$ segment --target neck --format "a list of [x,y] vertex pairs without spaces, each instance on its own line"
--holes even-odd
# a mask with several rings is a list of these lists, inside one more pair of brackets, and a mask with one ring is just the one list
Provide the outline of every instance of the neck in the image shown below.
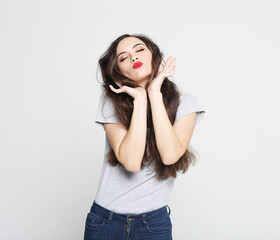
[[138,80],[137,85],[143,88],[145,88],[147,80],[146,78],[145,80],[139,81]]

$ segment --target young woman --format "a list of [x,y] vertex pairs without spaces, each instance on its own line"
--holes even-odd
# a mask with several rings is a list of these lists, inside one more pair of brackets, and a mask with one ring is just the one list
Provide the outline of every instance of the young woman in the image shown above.
[[128,239],[135,240],[146,239],[172,240],[172,223],[170,217],[171,210],[167,204],[178,171],[185,172],[191,163],[195,162],[196,158],[189,148],[189,144],[194,128],[205,114],[205,110],[200,106],[194,95],[190,93],[179,92],[174,82],[167,79],[175,73],[175,58],[169,57],[165,64],[159,48],[150,38],[142,34],[124,34],[116,39],[102,56],[99,61],[103,82],[102,86],[104,91],[101,95],[95,122],[104,128],[106,135],[106,142],[103,166],[95,199],[86,219],[84,236],[85,240],[103,239],[122,240]]

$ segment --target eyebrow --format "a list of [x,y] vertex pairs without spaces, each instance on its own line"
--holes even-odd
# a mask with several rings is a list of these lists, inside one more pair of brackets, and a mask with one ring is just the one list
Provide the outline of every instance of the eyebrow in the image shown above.
[[[139,45],[145,45],[141,43],[138,43],[133,46],[133,48],[134,48]],[[122,51],[124,52],[119,53],[117,57],[117,58],[122,54],[126,52],[127,51]]]

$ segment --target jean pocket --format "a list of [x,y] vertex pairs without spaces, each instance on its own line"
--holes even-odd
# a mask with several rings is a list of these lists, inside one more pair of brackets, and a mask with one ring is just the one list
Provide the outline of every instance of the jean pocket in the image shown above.
[[165,215],[164,217],[155,219],[151,219],[147,222],[146,229],[148,232],[155,233],[162,233],[166,232],[171,231],[172,227],[172,223],[169,215]]
[[85,225],[86,223],[86,228],[87,228],[91,230],[97,230],[101,228],[105,225],[106,221],[106,219],[101,216],[100,216],[95,213],[89,212],[87,215],[86,221]]

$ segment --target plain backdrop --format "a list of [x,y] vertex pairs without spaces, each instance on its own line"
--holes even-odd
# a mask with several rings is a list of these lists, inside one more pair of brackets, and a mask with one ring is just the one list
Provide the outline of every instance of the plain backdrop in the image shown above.
[[177,178],[169,202],[173,227],[173,239],[178,240],[270,240],[280,239],[279,150],[280,116],[279,112],[280,22],[280,2],[275,0],[199,1],[86,1],[52,0],[38,1],[0,0],[0,77],[1,81],[0,92],[0,188],[0,240],[77,240],[83,238],[85,218],[95,197],[105,149],[105,132],[94,123],[101,89],[97,66],[99,58],[114,39],[125,33],[141,33],[153,38],[164,54],[165,61],[170,56],[176,57],[176,72],[172,77],[180,90],[194,94],[206,111],[206,115],[194,131],[190,144],[197,152],[198,162]]

